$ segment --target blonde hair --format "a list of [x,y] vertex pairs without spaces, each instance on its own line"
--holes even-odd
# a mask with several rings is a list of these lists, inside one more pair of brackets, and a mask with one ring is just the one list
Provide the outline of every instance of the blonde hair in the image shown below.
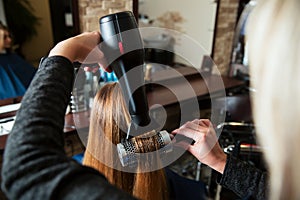
[[300,161],[298,158],[300,150],[300,125],[299,121],[300,117],[300,58],[299,54],[300,46],[300,0],[265,0],[259,2],[251,14],[247,28],[247,37],[249,45],[250,70],[252,87],[258,91],[253,94],[253,98],[254,117],[257,128],[259,142],[265,149],[265,155],[270,171],[270,190],[269,195],[270,199],[300,199]]
[[[132,173],[115,170],[122,168],[115,149],[113,146],[121,142],[121,139],[126,137],[125,131],[127,130],[130,118],[129,115],[128,110],[124,101],[121,90],[118,83],[111,83],[106,85],[98,91],[95,97],[91,114],[90,123],[90,127],[87,146],[83,161],[83,164],[94,168],[101,172],[108,180],[112,184],[134,196],[139,199],[168,199],[167,184],[164,170],[162,169],[151,172],[143,173],[140,172],[138,166],[136,173]],[[110,166],[114,166],[113,168],[106,165],[108,162]]]

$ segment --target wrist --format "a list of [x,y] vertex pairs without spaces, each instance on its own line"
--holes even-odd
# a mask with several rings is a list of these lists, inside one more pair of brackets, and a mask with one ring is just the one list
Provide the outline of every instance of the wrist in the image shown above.
[[[69,43],[63,42],[61,42],[57,44],[49,53],[48,57],[57,56],[62,56],[66,58],[72,62],[76,61],[75,60],[75,55],[72,55],[75,53],[71,53],[74,51],[71,46],[67,44]],[[70,50],[71,48],[71,52]]]
[[208,163],[208,167],[209,166],[213,169],[217,171],[222,174],[223,174],[226,164],[227,159],[227,155],[224,153],[220,154],[216,157],[218,158],[216,158],[212,161],[214,162]]

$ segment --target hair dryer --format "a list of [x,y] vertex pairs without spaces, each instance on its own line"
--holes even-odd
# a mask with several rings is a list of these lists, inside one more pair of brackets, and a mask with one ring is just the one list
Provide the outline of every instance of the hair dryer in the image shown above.
[[[141,127],[146,126],[151,122],[146,94],[144,76],[144,51],[143,44],[137,23],[131,11],[127,11],[108,15],[100,18],[99,22],[100,24],[100,29],[103,40],[100,47],[104,54],[110,66],[115,73],[119,81],[125,100],[129,105],[129,112],[131,116],[132,122],[128,132],[133,132],[132,127],[140,126]],[[142,134],[143,132],[138,133]]]

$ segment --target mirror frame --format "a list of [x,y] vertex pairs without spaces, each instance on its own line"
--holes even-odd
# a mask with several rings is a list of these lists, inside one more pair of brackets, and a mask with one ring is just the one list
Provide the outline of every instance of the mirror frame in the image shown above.
[[132,10],[135,17],[138,23],[138,8],[139,7],[138,3],[139,5],[138,0],[132,0]]
[[214,59],[215,45],[217,32],[218,22],[219,14],[220,4],[220,0],[215,0],[215,3],[217,3],[216,14],[215,18],[214,31],[213,39],[212,48],[211,55],[210,55],[212,59]]

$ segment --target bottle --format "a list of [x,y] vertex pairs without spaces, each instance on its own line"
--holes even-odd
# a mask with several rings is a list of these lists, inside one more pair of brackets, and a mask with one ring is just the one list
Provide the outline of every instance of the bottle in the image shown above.
[[93,76],[93,86],[92,84],[93,89],[93,93],[95,96],[98,90],[98,77],[97,76]]

